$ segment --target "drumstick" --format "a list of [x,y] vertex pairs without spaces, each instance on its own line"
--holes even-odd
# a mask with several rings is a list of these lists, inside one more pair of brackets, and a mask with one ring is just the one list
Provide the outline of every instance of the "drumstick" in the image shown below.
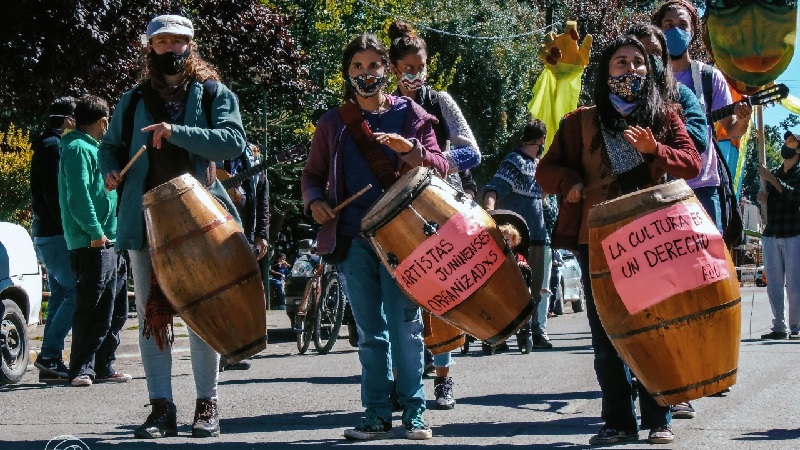
[[121,171],[119,175],[121,177],[123,177],[128,170],[129,170],[132,165],[141,155],[146,149],[146,145],[142,145],[142,146],[126,165]]
[[372,186],[372,184],[368,184],[368,185],[361,189],[360,191],[346,199],[340,204],[335,207],[332,211],[334,214],[359,197],[368,191]]

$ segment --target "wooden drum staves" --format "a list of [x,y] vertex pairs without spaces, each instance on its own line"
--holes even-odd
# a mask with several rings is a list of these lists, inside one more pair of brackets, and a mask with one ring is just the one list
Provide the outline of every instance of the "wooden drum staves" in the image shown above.
[[681,179],[623,196],[596,206],[589,211],[589,264],[596,307],[604,328],[618,353],[660,405],[668,406],[714,394],[735,384],[738,364],[741,320],[741,299],[735,268],[720,234],[686,183]]
[[232,364],[266,349],[266,307],[263,283],[257,261],[240,227],[232,217],[195,178],[187,174],[173,179],[147,192],[143,197],[143,202],[148,241],[155,275],[161,288],[175,310],[194,332]]
[[405,174],[381,196],[362,221],[362,233],[368,238],[387,269],[407,296],[427,311],[479,339],[493,345],[500,343],[514,333],[531,317],[533,306],[530,293],[523,279],[513,255],[491,217],[465,194],[458,192],[428,168],[418,167]]

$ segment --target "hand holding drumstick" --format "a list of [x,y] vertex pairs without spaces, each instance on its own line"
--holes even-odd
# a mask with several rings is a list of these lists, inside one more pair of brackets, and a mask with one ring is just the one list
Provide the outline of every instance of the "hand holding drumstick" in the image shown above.
[[372,184],[368,184],[358,192],[348,198],[334,208],[331,208],[327,201],[320,199],[313,202],[309,207],[313,217],[319,224],[323,224],[334,218],[335,216],[340,210],[372,188]]
[[144,144],[137,152],[120,172],[113,171],[108,174],[105,179],[105,187],[107,191],[111,191],[116,189],[122,181],[122,179],[126,173],[137,159],[143,154],[146,149]]

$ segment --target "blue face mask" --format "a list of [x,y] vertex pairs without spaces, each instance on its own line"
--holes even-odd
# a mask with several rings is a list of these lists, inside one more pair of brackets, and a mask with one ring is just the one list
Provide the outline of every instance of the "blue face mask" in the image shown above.
[[679,58],[687,50],[692,39],[692,36],[689,32],[678,27],[673,27],[664,33],[666,39],[668,52],[672,58]]
[[630,114],[636,107],[640,103],[637,101],[627,101],[621,97],[610,92],[609,97],[611,102],[614,107],[622,116],[626,116]]

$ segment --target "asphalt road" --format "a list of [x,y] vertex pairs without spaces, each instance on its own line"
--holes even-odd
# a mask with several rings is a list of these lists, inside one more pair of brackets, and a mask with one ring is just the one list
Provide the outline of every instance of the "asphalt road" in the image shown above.
[[[114,449],[187,448],[191,443],[214,449],[336,448],[342,446],[381,448],[398,445],[425,447],[513,449],[588,448],[588,438],[600,428],[600,396],[593,369],[593,359],[585,313],[569,313],[550,320],[548,327],[555,349],[522,356],[511,339],[511,351],[486,357],[474,343],[467,355],[456,354],[452,372],[458,404],[453,411],[428,410],[427,418],[435,437],[426,443],[405,440],[398,412],[394,419],[396,440],[350,443],[341,436],[344,429],[357,424],[361,416],[358,356],[344,335],[329,355],[297,354],[287,317],[277,310],[269,315],[271,345],[253,359],[251,370],[223,372],[220,376],[221,437],[200,440],[190,438],[195,396],[185,332],[177,327],[176,353],[173,362],[173,389],[178,410],[179,436],[155,441],[132,440],[132,430],[144,420],[149,410],[143,370],[137,355],[135,320],[128,320],[117,368],[133,375],[133,380],[125,384],[102,384],[84,388],[38,383],[38,371],[32,367],[20,384],[0,388],[0,450],[85,449]],[[795,381],[795,369],[800,350],[800,341],[761,341],[756,338],[769,330],[771,315],[764,288],[745,287],[742,291],[742,339],[738,383],[727,397],[701,399],[693,402],[698,412],[694,419],[673,421],[676,443],[656,448],[699,449],[796,449],[800,444],[800,388]],[[429,406],[433,404],[432,378],[425,380]],[[619,447],[634,449],[654,447],[643,441]],[[63,435],[74,436],[82,442],[53,439]]]

